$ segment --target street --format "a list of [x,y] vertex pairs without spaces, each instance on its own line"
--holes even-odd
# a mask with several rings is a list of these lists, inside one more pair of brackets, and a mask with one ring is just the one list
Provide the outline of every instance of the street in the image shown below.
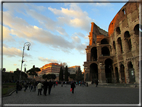
[[139,88],[132,88],[114,87],[113,88],[107,87],[95,87],[95,85],[89,85],[88,87],[84,86],[80,86],[76,85],[75,92],[73,95],[70,91],[70,85],[68,85],[61,87],[60,83],[59,85],[52,88],[51,91],[51,95],[43,96],[45,95],[38,96],[37,93],[37,89],[36,92],[30,92],[30,91],[28,88],[26,92],[22,91],[25,89],[23,89],[16,94],[15,91],[11,96],[5,97],[2,98],[2,99],[4,106],[6,106],[10,104],[21,104],[19,105],[26,104],[47,104],[48,107],[48,104],[87,104],[139,104]]

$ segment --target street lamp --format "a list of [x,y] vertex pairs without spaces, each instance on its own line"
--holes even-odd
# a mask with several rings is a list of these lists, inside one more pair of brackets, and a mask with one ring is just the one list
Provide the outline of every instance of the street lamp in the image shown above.
[[21,67],[20,77],[19,80],[21,80],[21,78],[22,66],[24,61],[23,60],[24,56],[24,52],[25,46],[28,46],[27,50],[29,51],[29,48],[31,44],[29,42],[25,42],[27,43],[24,43],[22,56]]

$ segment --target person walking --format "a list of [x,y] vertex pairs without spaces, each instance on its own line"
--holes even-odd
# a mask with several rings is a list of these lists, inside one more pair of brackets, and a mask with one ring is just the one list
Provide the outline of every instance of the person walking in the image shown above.
[[48,84],[47,80],[45,80],[44,83],[44,95],[46,96]]
[[31,89],[31,82],[28,83],[29,89]]
[[71,83],[72,93],[74,93],[75,83],[73,82]]
[[61,83],[61,87],[63,87],[63,80]]
[[39,81],[38,85],[37,83],[38,95],[43,95],[41,93],[43,84]]
[[48,93],[50,96],[52,85],[53,85],[50,79],[48,86],[49,90],[48,88]]
[[31,83],[30,88],[30,93],[33,89],[33,83]]
[[26,92],[28,85],[26,81],[24,84],[25,90],[24,88],[24,92]]
[[36,80],[33,84],[33,92],[37,91],[36,90],[37,83]]
[[18,93],[19,87],[19,81],[17,81],[16,86],[16,93]]
[[95,80],[96,88],[98,85],[98,79]]

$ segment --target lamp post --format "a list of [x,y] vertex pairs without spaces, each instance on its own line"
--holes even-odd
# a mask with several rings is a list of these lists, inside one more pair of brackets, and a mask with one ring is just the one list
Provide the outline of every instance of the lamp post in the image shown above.
[[24,43],[22,56],[21,67],[20,77],[19,80],[21,80],[21,77],[22,67],[24,60],[23,62],[24,54],[25,46],[28,46],[27,50],[29,50],[29,48],[31,44],[29,42],[25,42],[27,43]]

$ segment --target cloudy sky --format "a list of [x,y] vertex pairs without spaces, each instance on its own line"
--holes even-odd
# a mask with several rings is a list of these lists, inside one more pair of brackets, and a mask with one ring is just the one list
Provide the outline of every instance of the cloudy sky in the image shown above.
[[33,3],[18,3],[3,3],[3,61],[3,67],[6,68],[6,71],[14,71],[18,68],[21,69],[21,64],[23,47],[25,42],[30,42],[31,46],[29,51],[27,50],[27,46],[25,46],[24,56],[23,71],[26,66],[27,70],[31,68],[34,64],[37,67],[41,67],[47,64],[52,62],[61,63],[67,63],[68,67],[78,65],[76,66],[80,66],[83,71],[83,65],[86,60],[86,53],[85,49],[88,44],[89,46],[89,41],[88,37],[90,30],[91,22],[95,22],[99,27],[107,31],[108,31],[108,27],[111,21],[117,13],[125,3],[111,3],[113,2],[107,3],[68,3],[43,3],[41,2],[37,3],[31,2]]

